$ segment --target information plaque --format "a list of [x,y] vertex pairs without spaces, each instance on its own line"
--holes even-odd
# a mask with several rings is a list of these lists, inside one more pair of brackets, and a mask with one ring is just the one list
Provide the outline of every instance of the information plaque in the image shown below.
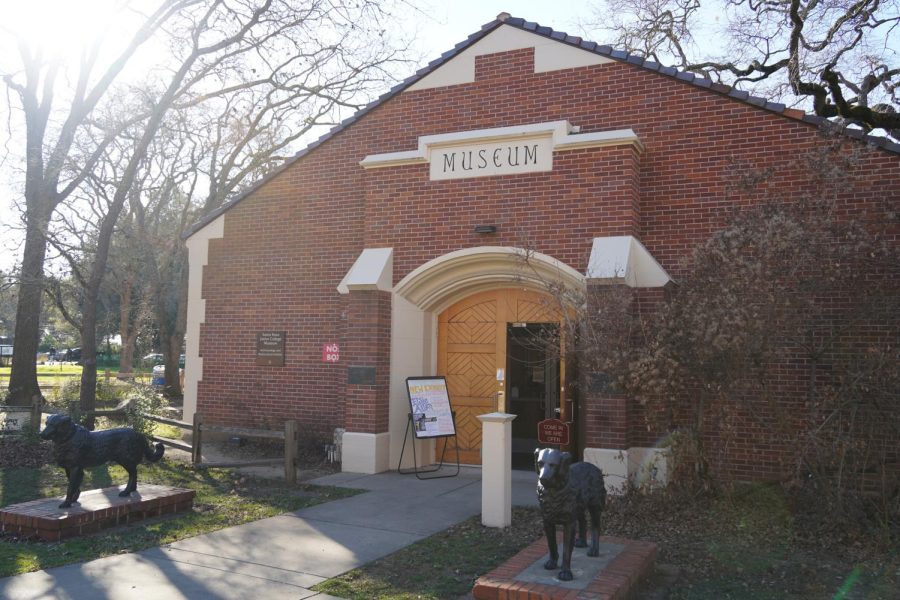
[[257,333],[256,362],[257,366],[284,366],[285,344],[285,332],[281,331],[265,331]]
[[414,434],[417,439],[426,439],[452,436],[456,435],[453,416],[445,377],[440,376],[431,377],[411,377],[406,380]]

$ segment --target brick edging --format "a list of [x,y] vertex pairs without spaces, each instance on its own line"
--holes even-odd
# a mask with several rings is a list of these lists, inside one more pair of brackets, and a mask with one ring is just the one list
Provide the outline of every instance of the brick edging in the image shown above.
[[516,576],[548,553],[544,537],[537,540],[491,572],[479,578],[473,589],[473,596],[479,600],[624,600],[631,597],[641,580],[652,571],[658,552],[657,543],[631,540],[612,536],[601,536],[599,542],[624,546],[618,555],[581,591],[548,585],[514,580]]

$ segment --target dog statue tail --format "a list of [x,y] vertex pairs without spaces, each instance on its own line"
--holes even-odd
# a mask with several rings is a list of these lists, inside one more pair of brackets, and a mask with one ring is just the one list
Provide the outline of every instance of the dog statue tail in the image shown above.
[[164,453],[165,449],[164,445],[160,443],[155,444],[155,447],[148,442],[145,447],[145,457],[148,461],[152,463],[157,462],[161,459]]

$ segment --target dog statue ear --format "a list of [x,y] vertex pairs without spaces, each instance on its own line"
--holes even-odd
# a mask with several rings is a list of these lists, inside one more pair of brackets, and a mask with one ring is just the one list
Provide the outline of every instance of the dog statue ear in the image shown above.
[[541,448],[535,448],[534,455],[535,462],[534,465],[536,474],[540,474],[540,468],[538,467],[538,463],[539,457],[541,450]]
[[561,473],[565,476],[567,476],[573,459],[572,455],[568,452],[561,452],[561,458],[560,467]]

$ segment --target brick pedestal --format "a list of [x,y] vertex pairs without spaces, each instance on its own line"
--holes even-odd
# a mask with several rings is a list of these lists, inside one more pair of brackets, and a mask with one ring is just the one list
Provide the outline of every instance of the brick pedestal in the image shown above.
[[477,600],[623,600],[634,597],[641,580],[652,571],[658,550],[656,544],[614,537],[604,536],[600,538],[601,557],[586,557],[586,548],[574,548],[572,567],[576,577],[573,581],[561,582],[554,578],[558,571],[543,570],[543,562],[549,557],[545,539],[541,538],[499,567],[476,581],[473,594]]
[[8,506],[0,509],[0,532],[23,536],[34,536],[47,541],[57,541],[61,539],[95,532],[102,529],[158,516],[191,510],[196,491],[151,484],[139,484],[138,491],[125,498],[117,496],[124,486],[90,490],[82,492],[78,503],[67,509],[57,508],[64,498],[60,497],[36,500]]

